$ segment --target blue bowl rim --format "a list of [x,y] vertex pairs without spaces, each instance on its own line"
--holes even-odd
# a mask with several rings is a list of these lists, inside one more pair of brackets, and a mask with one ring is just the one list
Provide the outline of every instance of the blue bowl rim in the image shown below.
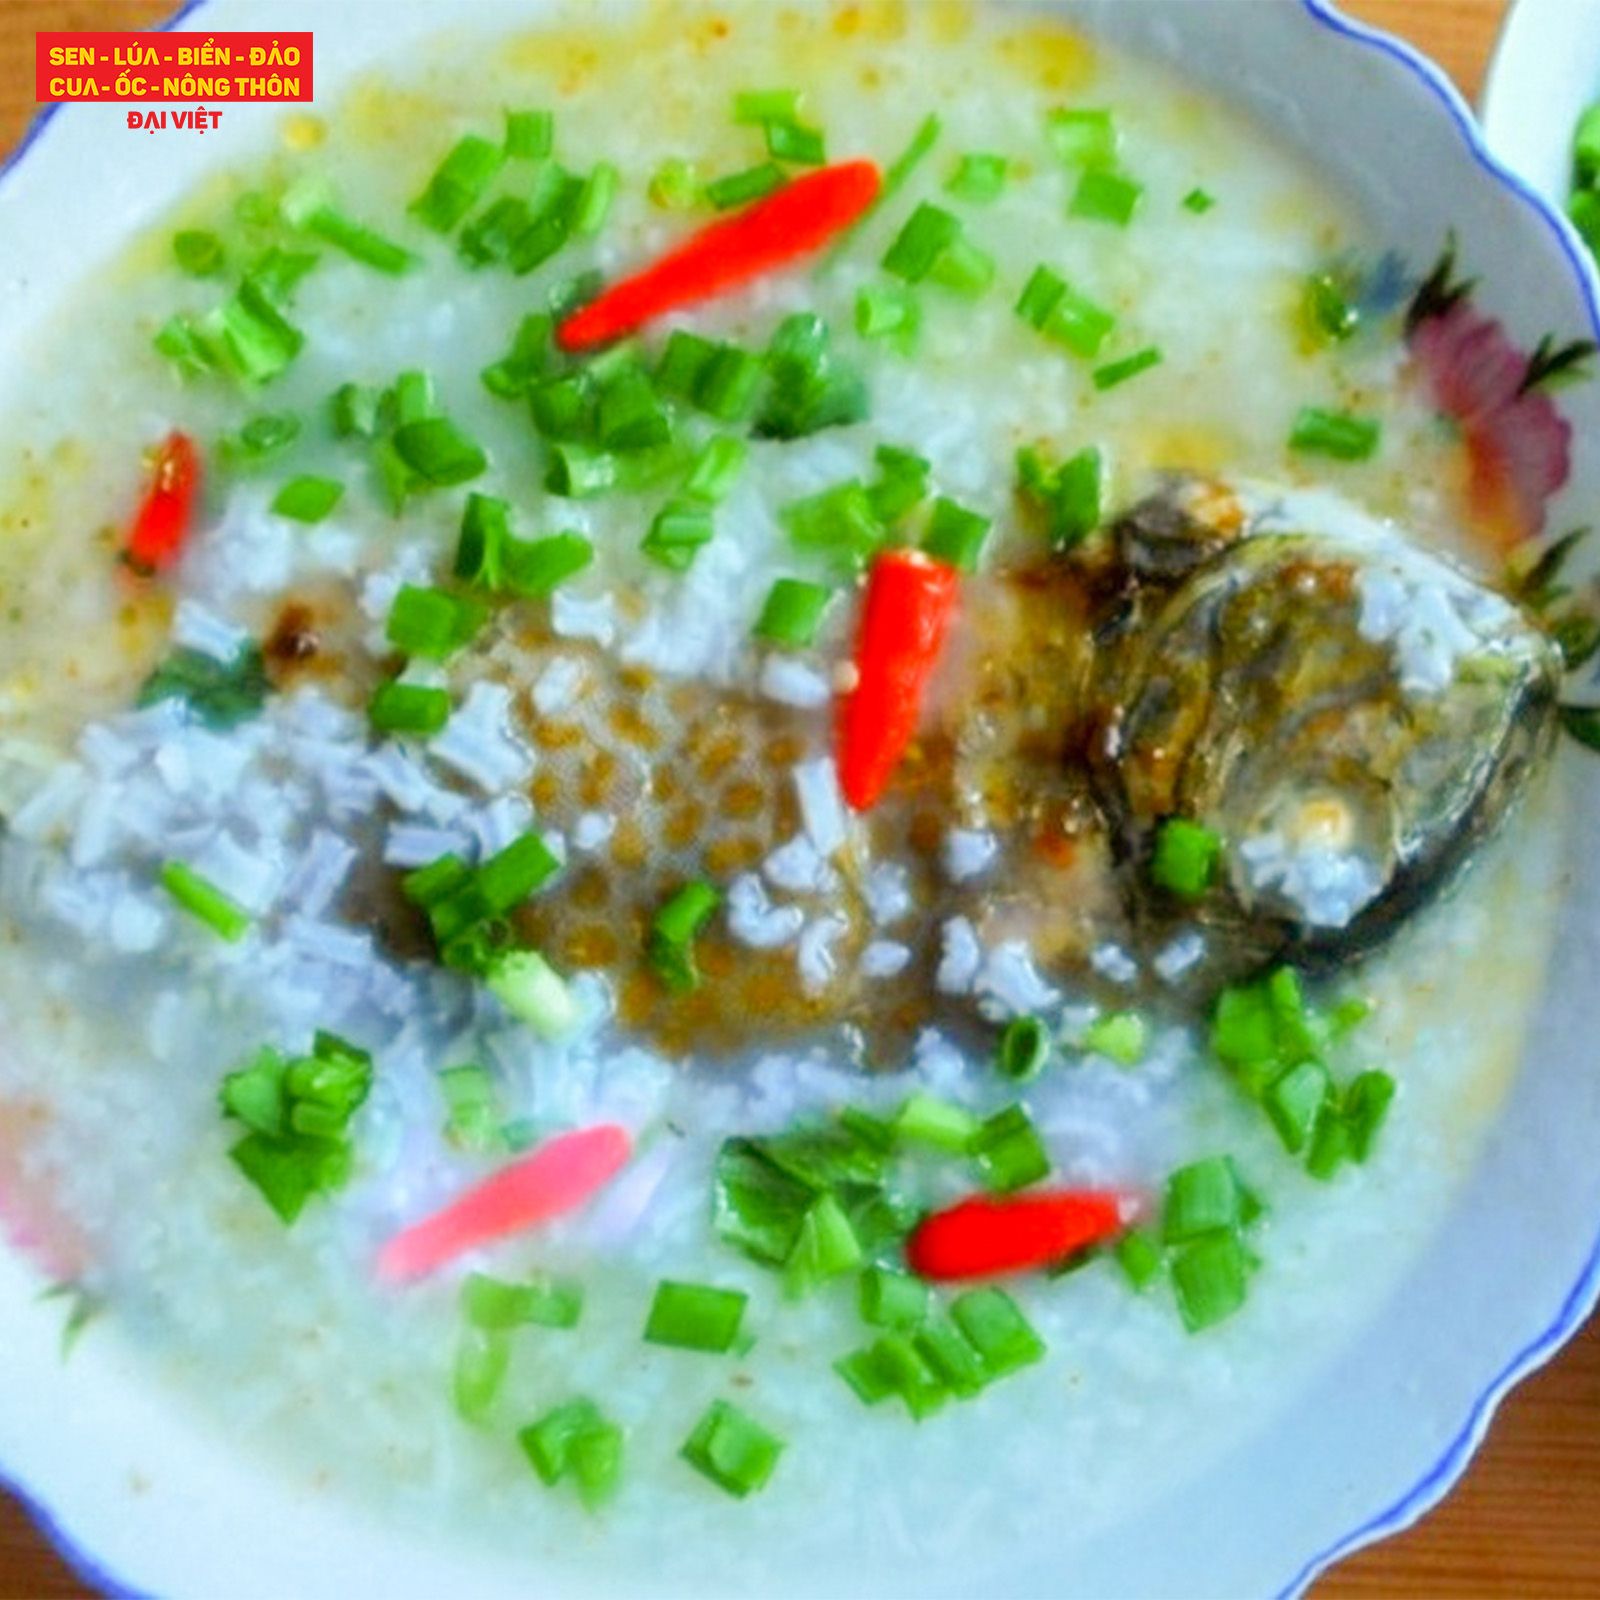
[[[1554,1317],[1542,1332],[1521,1347],[1478,1395],[1457,1433],[1431,1467],[1405,1492],[1311,1556],[1276,1593],[1281,1600],[1302,1596],[1316,1578],[1345,1556],[1410,1527],[1443,1499],[1464,1473],[1500,1403],[1516,1384],[1543,1365],[1577,1332],[1600,1299],[1600,1236],[1598,1232],[1584,1265]],[[1509,191],[1545,225],[1580,283],[1592,335],[1600,341],[1600,305],[1594,273],[1575,235],[1555,208],[1489,150],[1474,114],[1452,82],[1429,58],[1395,35],[1343,15],[1330,0],[1296,0],[1310,19],[1336,36],[1374,50],[1396,62],[1438,100],[1457,129],[1477,167]],[[0,1486],[18,1500],[76,1575],[115,1600],[146,1600],[145,1593],[121,1581],[71,1536],[62,1517],[23,1483],[0,1468]],[[0,165],[0,182],[18,166],[63,106],[50,104],[34,117],[18,145]],[[186,0],[155,31],[173,30],[211,0]]]

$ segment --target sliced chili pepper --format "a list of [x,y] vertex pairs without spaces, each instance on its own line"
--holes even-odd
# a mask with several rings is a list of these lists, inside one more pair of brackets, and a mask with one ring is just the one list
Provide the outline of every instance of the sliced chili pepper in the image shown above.
[[953,567],[912,549],[898,549],[881,554],[874,563],[867,583],[855,656],[856,684],[841,702],[837,734],[839,779],[844,798],[857,811],[869,809],[882,795],[917,728],[923,696],[957,607],[959,575]]
[[437,1212],[397,1234],[382,1249],[377,1263],[380,1275],[391,1280],[405,1280],[424,1275],[471,1250],[574,1209],[612,1178],[628,1159],[631,1146],[627,1132],[617,1125],[603,1124],[557,1136],[482,1182]]
[[556,342],[566,351],[576,351],[617,339],[656,317],[718,296],[815,251],[861,215],[877,196],[881,179],[876,165],[861,159],[808,173],[728,218],[710,224],[651,265],[610,287],[559,325]]
[[1046,1266],[1123,1231],[1123,1196],[1102,1191],[1051,1191],[1011,1197],[975,1196],[927,1217],[910,1236],[906,1252],[909,1265],[918,1275],[931,1280],[959,1280],[1019,1272]]
[[201,477],[199,452],[191,438],[175,430],[159,445],[154,462],[152,480],[131,527],[123,552],[125,561],[133,570],[146,575],[166,569],[177,557],[190,530]]

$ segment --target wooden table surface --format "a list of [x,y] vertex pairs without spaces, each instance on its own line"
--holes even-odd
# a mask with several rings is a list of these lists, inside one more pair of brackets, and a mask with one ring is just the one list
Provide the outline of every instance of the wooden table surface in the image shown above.
[[[1318,1586],[1319,1600],[1357,1600],[1401,1596],[1430,1600],[1600,1600],[1600,1327],[1597,1320],[1550,1367],[1520,1388],[1505,1405],[1468,1476],[1447,1501],[1415,1530],[1346,1562]],[[40,29],[113,28],[143,26],[172,9],[164,0],[0,0],[0,157],[11,148],[32,112],[33,32]],[[1443,64],[1470,97],[1476,95],[1505,0],[1346,0],[1349,11],[1411,38]],[[33,1529],[21,1507],[0,1495],[0,1600],[77,1600],[90,1594]]]

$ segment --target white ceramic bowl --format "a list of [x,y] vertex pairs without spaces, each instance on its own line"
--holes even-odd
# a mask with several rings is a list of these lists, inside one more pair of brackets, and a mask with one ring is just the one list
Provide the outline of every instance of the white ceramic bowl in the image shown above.
[[1560,205],[1566,197],[1571,171],[1571,139],[1581,110],[1600,97],[1600,0],[1516,0],[1508,16],[1488,72],[1481,103],[1485,134],[1491,149],[1546,197]]
[[[1458,1478],[1506,1388],[1558,1348],[1594,1304],[1600,1281],[1600,1087],[1591,1044],[1600,1029],[1600,863],[1577,851],[1551,986],[1521,1074],[1450,1216],[1370,1326],[1269,1429],[1086,1548],[1046,1535],[1028,1548],[973,1548],[967,1560],[933,1573],[909,1570],[900,1554],[840,1550],[834,1571],[774,1571],[765,1593],[1254,1596],[1299,1593],[1331,1560],[1413,1522]],[[380,1524],[256,1464],[247,1440],[217,1440],[156,1389],[110,1328],[84,1343],[69,1365],[58,1359],[59,1309],[37,1305],[38,1280],[21,1260],[0,1255],[0,1464],[88,1574],[108,1587],[178,1596],[508,1596],[618,1592],[615,1582],[576,1587]],[[1342,18],[1319,0],[1095,0],[1081,9],[1086,23],[1171,60],[1254,111],[1275,137],[1300,146],[1363,203],[1377,233],[1421,268],[1453,227],[1465,268],[1480,279],[1477,301],[1528,348],[1547,330],[1563,338],[1600,334],[1593,274],[1566,225],[1488,154],[1466,107],[1437,70],[1398,42]],[[274,112],[233,107],[218,134],[175,141],[127,134],[120,107],[81,106],[50,117],[0,182],[0,361],[130,229],[149,220],[207,170],[267,143]],[[183,15],[185,27],[315,29],[319,98],[332,99],[354,70],[399,55],[440,26],[528,24],[541,3],[290,0],[206,0]],[[1600,495],[1600,390],[1589,384],[1561,396],[1575,429],[1574,475],[1553,511],[1554,527],[1591,519]],[[1584,839],[1600,824],[1600,787],[1586,771],[1575,795],[1573,838]],[[699,1594],[719,1592],[713,1569]]]

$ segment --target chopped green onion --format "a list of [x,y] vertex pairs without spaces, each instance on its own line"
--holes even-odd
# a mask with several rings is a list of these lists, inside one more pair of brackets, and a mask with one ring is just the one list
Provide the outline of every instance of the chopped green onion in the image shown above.
[[434,232],[447,233],[454,229],[483,194],[502,166],[506,153],[502,147],[476,135],[468,135],[458,141],[432,176],[425,190],[407,209]]
[[1149,346],[1124,359],[1096,368],[1093,373],[1093,382],[1096,389],[1103,391],[1108,390],[1159,364],[1163,358],[1161,350],[1157,347]]
[[1107,168],[1091,167],[1083,171],[1069,205],[1069,215],[1106,222],[1124,228],[1131,221],[1144,191],[1141,184],[1124,174]]
[[704,194],[709,203],[719,212],[749,204],[783,186],[787,179],[784,169],[771,161],[723,177],[706,184]]
[[331,423],[337,437],[353,437],[372,438],[379,430],[381,391],[372,386],[348,382],[335,391],[330,400]]
[[884,540],[885,530],[875,514],[867,489],[859,481],[851,480],[781,508],[778,517],[796,546],[823,551],[835,557],[842,564],[854,567],[864,564]]
[[862,1246],[848,1215],[832,1192],[816,1196],[802,1217],[794,1245],[784,1264],[785,1292],[792,1298],[800,1298],[825,1281],[856,1268],[863,1259]]
[[671,436],[671,419],[649,376],[640,367],[630,364],[622,369],[604,388],[595,414],[600,443],[607,449],[622,451],[647,448],[667,441]]
[[1591,251],[1600,251],[1600,194],[1592,189],[1583,189],[1571,195],[1567,202],[1567,214],[1582,238]]
[[969,1150],[987,1187],[1007,1194],[1047,1177],[1051,1169],[1050,1159],[1037,1130],[1023,1105],[1011,1104],[981,1123],[972,1137]]
[[573,442],[551,446],[545,483],[550,492],[565,498],[579,499],[590,498],[614,489],[619,481],[619,457],[612,452]]
[[372,463],[383,500],[394,516],[402,514],[407,499],[422,487],[422,479],[398,454],[390,437],[384,436],[373,442]]
[[529,392],[536,379],[544,375],[550,365],[554,318],[550,313],[530,313],[521,320],[508,355],[483,370],[481,379],[485,387],[500,398],[512,398]]
[[180,314],[174,316],[158,330],[152,341],[155,349],[173,363],[182,378],[198,377],[215,370],[217,363],[215,352],[203,337],[192,318]]
[[982,204],[991,202],[1000,196],[1005,186],[1008,168],[1007,158],[993,154],[964,153],[945,185],[946,192],[966,201]]
[[1396,1082],[1389,1074],[1376,1070],[1369,1070],[1361,1073],[1350,1083],[1343,1095],[1342,1115],[1351,1131],[1351,1156],[1358,1163],[1365,1162],[1370,1153],[1378,1131],[1385,1119],[1396,1092]]
[[446,418],[431,416],[402,424],[394,433],[393,444],[400,458],[430,485],[445,487],[463,483],[481,474],[489,463],[483,449]]
[[431,374],[420,370],[408,370],[400,373],[385,397],[384,403],[392,425],[399,427],[434,417],[438,414],[435,386]]
[[867,1405],[892,1395],[900,1397],[913,1419],[919,1421],[941,1409],[950,1393],[937,1370],[913,1338],[892,1331],[881,1336],[869,1347],[836,1364],[836,1368]]
[[704,504],[687,500],[669,501],[655,516],[640,548],[645,555],[671,571],[684,572],[692,564],[700,548],[711,541],[714,533],[712,511]]
[[401,880],[402,893],[414,904],[425,909],[432,907],[466,883],[471,878],[471,870],[461,858],[453,854],[446,854],[404,875]]
[[1162,1224],[1163,1238],[1167,1244],[1180,1244],[1212,1233],[1235,1229],[1245,1221],[1246,1197],[1231,1158],[1213,1157],[1193,1162],[1173,1172],[1167,1182]]
[[1361,320],[1359,309],[1349,301],[1337,277],[1331,271],[1313,273],[1306,281],[1302,295],[1301,308],[1302,320],[1308,332],[1319,342],[1330,343],[1342,342],[1356,332]]
[[1223,1320],[1240,1310],[1247,1296],[1251,1258],[1240,1240],[1233,1233],[1220,1233],[1196,1240],[1178,1253],[1172,1261],[1171,1276],[1182,1320],[1189,1333],[1196,1333]]
[[714,346],[694,389],[693,399],[698,408],[720,421],[733,422],[742,419],[749,411],[762,377],[763,367],[759,358],[730,344]]
[[781,1441],[728,1401],[716,1400],[703,1415],[680,1452],[684,1460],[719,1487],[740,1499],[766,1485],[784,1448]]
[[1066,281],[1045,264],[1039,264],[1030,276],[1015,307],[1016,314],[1034,328],[1042,330],[1050,315],[1060,301],[1066,288]]
[[1136,1065],[1143,1058],[1147,1040],[1147,1026],[1143,1017],[1134,1012],[1121,1011],[1106,1014],[1096,1019],[1085,1032],[1082,1043],[1086,1051],[1103,1056],[1125,1067]]
[[244,1123],[251,1131],[229,1150],[230,1158],[286,1225],[292,1224],[312,1195],[333,1192],[347,1181],[354,1161],[347,1137],[349,1120],[369,1093],[372,1076],[371,1056],[331,1034],[321,1030],[315,1035],[312,1056],[287,1060],[270,1048],[260,1051],[248,1066],[225,1077],[221,1097],[224,1113]]
[[912,1274],[880,1266],[870,1266],[861,1274],[859,1290],[859,1308],[862,1319],[870,1325],[894,1330],[909,1330],[920,1326],[928,1317],[931,1301],[927,1284]]
[[820,584],[788,577],[779,577],[771,586],[753,631],[758,639],[791,649],[803,649],[813,643],[825,612],[832,598],[832,591]]
[[450,694],[446,689],[391,681],[381,685],[374,693],[368,705],[368,717],[373,728],[381,733],[392,734],[400,733],[427,736],[439,732],[449,719],[451,708]]
[[1134,1289],[1142,1291],[1158,1276],[1162,1268],[1162,1258],[1159,1246],[1150,1234],[1142,1230],[1134,1230],[1122,1235],[1112,1250],[1119,1266]]
[[549,595],[562,583],[586,568],[593,561],[594,549],[591,541],[576,532],[565,532],[535,540],[507,539],[501,553],[502,582],[505,589],[520,596],[534,598]]
[[1017,316],[1084,359],[1095,357],[1116,325],[1116,316],[1080,292],[1046,266],[1040,265],[1031,275],[1016,305]]
[[1346,412],[1306,406],[1297,414],[1289,439],[1289,449],[1349,461],[1368,460],[1376,451],[1380,442],[1381,425],[1378,419]]
[[577,1481],[580,1498],[587,1508],[595,1509],[611,1496],[620,1478],[623,1458],[624,1436],[620,1426],[610,1422],[603,1422],[580,1434],[572,1443],[569,1455],[570,1470]]
[[1047,119],[1047,134],[1058,158],[1063,164],[1089,166],[1105,165],[1114,161],[1120,149],[1120,134],[1110,109],[1058,109],[1050,112]]
[[1307,1060],[1302,1062],[1279,1077],[1266,1091],[1262,1103],[1287,1150],[1297,1153],[1307,1148],[1332,1097],[1332,1081],[1326,1068],[1319,1062]]
[[1576,124],[1573,137],[1573,159],[1575,176],[1581,184],[1590,185],[1600,176],[1600,105],[1590,105],[1581,114]]
[[926,496],[932,464],[925,458],[898,446],[883,444],[876,448],[874,458],[879,471],[878,480],[868,488],[867,495],[872,514],[886,527],[892,527],[919,505]]
[[719,892],[705,881],[693,881],[678,889],[660,908],[652,920],[646,947],[647,960],[665,986],[674,994],[688,993],[698,986],[700,979],[693,958],[693,942],[722,900]]
[[553,257],[569,242],[587,188],[586,181],[557,166],[547,166],[541,170],[530,205],[530,221],[512,245],[508,264],[516,275],[526,275]]
[[931,203],[923,202],[914,211],[882,259],[883,270],[910,283],[920,282],[930,274],[935,264],[961,236],[961,224],[953,214]]
[[529,832],[492,855],[478,867],[475,880],[478,897],[490,915],[500,915],[513,909],[527,899],[559,871],[560,861],[537,832]]
[[249,387],[262,384],[281,374],[303,347],[305,336],[285,319],[269,292],[258,278],[247,275],[233,296],[206,316],[198,330],[208,346],[219,348],[233,372]]
[[928,280],[969,298],[978,298],[993,282],[996,268],[993,258],[962,236],[953,241],[934,263],[928,275]]
[[509,1367],[511,1352],[509,1340],[503,1332],[470,1327],[463,1331],[456,1353],[452,1383],[455,1408],[464,1421],[475,1424],[486,1422]]
[[241,939],[250,928],[250,915],[232,899],[181,860],[168,860],[162,865],[159,876],[162,886],[179,906],[227,942],[234,943]]
[[1307,1169],[1311,1176],[1323,1181],[1328,1181],[1351,1155],[1351,1131],[1347,1122],[1341,1116],[1327,1116],[1318,1123],[1307,1158]]
[[863,338],[885,340],[900,354],[909,355],[914,350],[921,324],[920,304],[911,289],[897,285],[866,285],[858,292],[855,308],[855,325],[857,333]]
[[957,1326],[976,1352],[990,1376],[996,1378],[1007,1375],[1041,1359],[1045,1353],[1045,1345],[1010,1296],[998,1288],[988,1287],[967,1292],[957,1297],[950,1305],[950,1313]]
[[577,237],[591,237],[599,233],[613,203],[620,184],[620,171],[610,162],[600,162],[589,172],[575,205],[571,230]]
[[506,158],[535,161],[547,158],[553,150],[553,113],[547,110],[527,110],[523,111],[507,111],[505,118],[506,126],[504,149]]
[[1116,316],[1066,285],[1042,330],[1046,337],[1065,346],[1076,354],[1086,359],[1096,356],[1116,323]]
[[465,504],[453,566],[454,575],[461,580],[492,590],[499,588],[502,581],[502,560],[505,547],[511,538],[509,503],[502,499],[470,491]]
[[748,455],[748,448],[743,440],[731,435],[717,435],[708,441],[694,460],[684,483],[684,491],[688,496],[712,505],[719,504],[726,499],[743,468]]
[[980,1132],[979,1120],[968,1110],[919,1090],[910,1096],[901,1107],[893,1123],[898,1140],[924,1144],[954,1154],[968,1154]]
[[536,1474],[548,1486],[554,1486],[570,1474],[576,1479],[580,1497],[592,1510],[612,1492],[620,1476],[623,1448],[622,1429],[604,1418],[592,1401],[579,1397],[556,1407],[518,1434],[519,1442]]
[[661,164],[649,181],[647,195],[652,204],[664,210],[690,210],[698,203],[703,190],[697,170],[693,164],[680,158],[671,158]]
[[319,476],[308,475],[295,478],[284,484],[272,502],[271,510],[276,514],[307,524],[320,522],[337,506],[344,494],[344,486],[339,481]]
[[1162,822],[1157,833],[1149,870],[1150,882],[1184,899],[1199,899],[1216,879],[1221,864],[1222,839],[1215,831],[1186,818],[1170,817]]
[[767,352],[766,365],[770,380],[768,392],[753,428],[759,438],[796,439],[830,427],[846,425],[862,420],[870,408],[866,385],[858,371],[838,358],[831,350],[831,329],[817,314],[802,312],[786,317],[776,330]]
[[863,1347],[834,1362],[834,1369],[863,1403],[870,1406],[881,1402],[895,1393],[895,1376],[880,1359],[876,1347]]
[[763,125],[775,120],[793,121],[798,118],[802,100],[802,91],[790,88],[739,91],[734,95],[732,120],[738,125]]
[[673,330],[656,367],[655,380],[663,391],[689,400],[693,399],[704,374],[720,347],[711,341],[684,330]]
[[192,276],[203,278],[218,275],[225,266],[226,254],[221,240],[216,234],[201,230],[184,230],[174,234],[172,241],[174,255],[181,270]]
[[322,203],[316,205],[296,221],[296,225],[322,239],[358,262],[392,276],[402,275],[413,267],[417,260],[413,253],[370,228],[345,215],[330,204]]
[[398,592],[391,608],[386,631],[387,640],[405,654],[433,659],[443,659],[468,643],[477,633],[487,618],[487,610],[477,602],[439,589],[407,585]]
[[137,695],[137,704],[142,707],[167,699],[181,699],[198,722],[215,731],[226,730],[259,713],[271,689],[260,648],[252,642],[242,645],[232,660],[226,663],[200,651],[178,648],[162,661],[145,681]]
[[486,973],[487,986],[508,1012],[547,1039],[558,1038],[569,1031],[578,1018],[577,1004],[565,982],[536,951],[515,950],[499,954]]
[[1049,1031],[1039,1018],[1029,1015],[1021,1015],[1010,1020],[1002,1032],[996,1053],[996,1067],[1003,1076],[1015,1082],[1028,1082],[1038,1075],[1049,1059],[1051,1047]]
[[493,202],[461,230],[457,242],[458,253],[468,265],[476,268],[507,261],[514,246],[532,224],[532,214],[526,201],[516,196],[505,196]]
[[577,1398],[554,1408],[518,1434],[520,1444],[537,1474],[547,1486],[553,1486],[565,1476],[570,1464],[572,1444],[579,1436],[601,1424],[601,1415],[594,1403],[584,1398]]
[[218,453],[233,469],[246,470],[259,466],[282,454],[299,437],[302,424],[297,416],[286,414],[263,414],[247,420],[237,432],[218,441]]
[[1215,207],[1216,198],[1203,188],[1197,187],[1192,189],[1183,197],[1182,204],[1185,209],[1196,215],[1202,215]]
[[991,1375],[979,1353],[955,1325],[941,1318],[932,1318],[915,1332],[913,1340],[917,1352],[947,1390],[959,1398],[970,1398],[982,1390],[990,1380]]
[[1025,446],[1017,455],[1019,491],[1024,498],[1040,505],[1045,513],[1047,535],[1054,550],[1071,549],[1098,528],[1103,516],[1104,484],[1104,461],[1099,449],[1086,446],[1054,470],[1047,469],[1037,451]]
[[940,496],[934,500],[929,526],[921,546],[927,554],[965,571],[975,570],[982,547],[991,525],[991,519],[964,508],[946,497]]
[[749,1298],[741,1292],[702,1285],[664,1280],[657,1287],[642,1336],[646,1342],[677,1348],[725,1354],[738,1340],[741,1323]]
[[508,1283],[480,1273],[471,1273],[462,1286],[462,1310],[468,1323],[486,1331],[505,1330],[528,1325],[567,1330],[579,1323],[584,1299],[581,1286],[577,1282],[541,1274],[525,1283]]
[[884,171],[877,195],[862,213],[840,233],[824,260],[824,267],[837,259],[857,234],[899,191],[936,144],[942,130],[941,118],[931,112],[919,125],[906,147]]
[[820,129],[804,124],[796,119],[774,117],[765,122],[764,129],[768,154],[776,161],[784,161],[801,165],[821,165],[827,160],[824,136]]
[[476,1063],[440,1070],[437,1081],[447,1106],[446,1138],[455,1147],[481,1153],[494,1147],[499,1116],[494,1086],[489,1073]]
[[247,276],[249,284],[274,305],[280,305],[288,300],[301,279],[314,269],[320,259],[315,252],[292,251],[274,246],[264,252],[253,264]]

